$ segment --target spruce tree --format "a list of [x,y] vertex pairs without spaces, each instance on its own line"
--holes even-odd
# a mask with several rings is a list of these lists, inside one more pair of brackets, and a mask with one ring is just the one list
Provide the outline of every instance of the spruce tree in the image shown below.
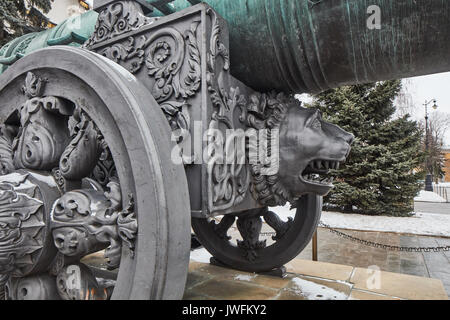
[[31,32],[41,31],[47,27],[48,20],[44,15],[49,12],[53,0],[0,0],[0,46],[2,46],[8,42],[15,38]]
[[401,81],[394,80],[390,81],[343,87],[326,91],[316,96],[311,106],[320,109],[325,120],[329,121],[354,134],[356,139],[352,146],[352,150],[345,164],[338,170],[334,170],[330,173],[335,177],[335,188],[324,200],[325,206],[339,211],[377,215],[382,214],[396,216],[407,216],[413,209],[413,199],[422,187],[418,180],[423,178],[423,172],[419,169],[423,162],[424,156],[421,146],[422,132],[416,122],[410,120],[408,114],[396,119],[392,118],[396,110],[394,101],[401,88]]

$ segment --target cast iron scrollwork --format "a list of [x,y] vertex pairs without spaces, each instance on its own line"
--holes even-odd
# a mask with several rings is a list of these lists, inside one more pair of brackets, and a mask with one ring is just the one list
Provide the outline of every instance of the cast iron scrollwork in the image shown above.
[[[173,97],[177,99],[187,99],[196,95],[200,88],[201,80],[201,56],[199,46],[198,31],[200,23],[200,19],[193,20],[189,28],[182,33],[173,27],[165,27],[136,35],[129,33],[151,23],[157,18],[148,18],[144,16],[137,3],[130,1],[118,1],[103,9],[99,16],[93,35],[83,46],[89,49],[93,50],[121,65],[134,74],[138,73],[145,64],[149,78],[154,79],[152,93],[155,99],[159,102],[166,101]],[[126,37],[128,32],[129,36],[124,40],[119,39],[112,45],[96,49],[95,46],[105,41],[122,35]]]
[[128,43],[124,44],[117,43],[112,46],[101,51],[102,54],[110,59],[115,62],[120,64],[133,74],[139,71],[144,63],[145,57],[145,50],[146,40],[145,36],[141,36],[136,38],[132,37],[128,37]]
[[96,23],[95,30],[90,39],[86,42],[85,47],[90,47],[110,39],[114,38],[131,31],[136,30],[144,26],[152,23],[154,19],[148,18],[144,15],[139,4],[133,1],[116,1],[108,6],[107,8],[100,13]]
[[[184,34],[172,27],[166,27],[155,31],[148,35],[129,36],[125,42],[116,43],[109,47],[99,49],[99,53],[121,65],[134,74],[140,71],[145,64],[147,70],[148,76],[154,80],[153,86],[151,90],[154,97],[158,102],[163,102],[168,100],[173,97],[176,99],[180,98],[185,99],[195,96],[200,88],[201,80],[201,60],[197,32],[200,22],[196,20],[192,22],[190,29],[186,30]],[[181,71],[185,69],[185,73]]]
[[[201,56],[199,46],[200,45],[198,36],[200,20],[194,19],[187,30],[181,32],[173,27],[166,27],[139,35],[131,35],[124,41],[119,41],[105,48],[95,49],[98,53],[121,65],[135,75],[145,69],[150,80],[149,84],[152,95],[160,105],[170,124],[173,131],[190,132],[189,99],[194,97],[200,89],[202,75],[201,70]],[[107,7],[103,12],[107,12],[112,9]],[[90,41],[85,46],[90,47]],[[183,139],[180,136],[178,143]]]
[[[31,73],[27,74],[23,91],[28,100],[16,111],[17,122],[4,123],[0,131],[0,160],[1,166],[0,187],[0,295],[9,299],[108,299],[111,295],[113,285],[112,281],[99,284],[90,269],[78,262],[88,254],[104,250],[108,268],[113,269],[119,268],[123,244],[133,252],[137,229],[137,218],[134,211],[133,194],[128,195],[128,201],[122,201],[121,188],[108,147],[100,130],[81,106],[59,97],[43,96],[46,81]],[[74,286],[67,282],[68,271],[77,269],[78,285]],[[100,181],[94,180],[100,169],[102,173]],[[105,165],[106,161],[110,161],[108,169]]]
[[[225,45],[221,42],[220,38],[221,30],[218,18],[214,11],[208,9],[207,13],[211,18],[213,27],[210,42],[210,47],[207,56],[207,85],[213,107],[213,111],[209,125],[210,133],[209,138],[209,143],[213,146],[211,156],[207,166],[208,178],[208,204],[211,212],[218,212],[229,209],[239,204],[244,200],[250,185],[250,174],[244,161],[240,158],[232,144],[224,141],[223,136],[216,136],[214,132],[222,125],[227,129],[237,129],[232,119],[235,109],[243,109],[247,103],[244,95],[241,95],[239,87],[231,88],[227,91],[223,89],[226,85],[222,82],[224,78],[230,77],[229,70],[230,64],[228,51]],[[234,159],[229,165],[225,160],[225,155],[227,156],[227,160]],[[223,152],[214,153],[223,148]]]

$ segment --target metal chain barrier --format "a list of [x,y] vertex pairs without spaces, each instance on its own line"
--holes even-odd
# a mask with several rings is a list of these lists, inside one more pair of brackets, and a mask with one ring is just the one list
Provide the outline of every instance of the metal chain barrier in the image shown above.
[[319,226],[328,229],[332,233],[351,241],[357,242],[364,245],[372,247],[379,248],[390,251],[413,252],[435,252],[450,251],[450,246],[428,247],[409,247],[397,246],[382,244],[362,239],[357,238],[332,228],[332,227],[320,221]]
[[[370,241],[358,238],[342,232],[337,230],[326,224],[320,221],[319,227],[323,227],[332,233],[336,234],[336,235],[354,242],[357,242],[363,245],[371,247],[383,249],[389,251],[412,252],[446,252],[450,251],[450,246],[428,247],[409,247],[388,245]],[[263,236],[275,236],[277,232],[261,232],[260,235]],[[236,226],[229,229],[237,230]]]

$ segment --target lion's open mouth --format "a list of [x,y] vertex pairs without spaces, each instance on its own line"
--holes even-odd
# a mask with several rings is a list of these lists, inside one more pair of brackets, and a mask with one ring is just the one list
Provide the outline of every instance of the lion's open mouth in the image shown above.
[[329,160],[312,160],[306,167],[301,174],[299,178],[305,182],[320,185],[332,186],[333,178],[328,176],[327,175],[330,169],[339,169],[339,161]]

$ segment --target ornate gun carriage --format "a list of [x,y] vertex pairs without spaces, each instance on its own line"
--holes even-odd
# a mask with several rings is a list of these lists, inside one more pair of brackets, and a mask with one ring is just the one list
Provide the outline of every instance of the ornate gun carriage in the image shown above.
[[[202,243],[218,261],[233,268],[254,272],[268,271],[281,266],[298,255],[309,242],[319,223],[322,199],[333,186],[322,176],[344,162],[354,136],[323,120],[315,110],[302,108],[291,93],[316,92],[341,85],[388,79],[450,70],[448,32],[449,4],[432,0],[422,7],[413,1],[399,0],[385,14],[387,30],[373,31],[366,27],[366,10],[361,1],[273,1],[267,0],[229,1],[209,0],[207,4],[196,1],[95,0],[96,11],[68,20],[54,29],[24,36],[6,45],[0,52],[3,74],[0,78],[0,119],[2,123],[0,141],[0,275],[6,299],[175,299],[182,298],[189,260],[191,226]],[[88,267],[79,262],[84,256],[104,249],[110,274]],[[268,208],[288,203],[296,209],[295,217],[285,222]],[[277,233],[270,244],[259,239],[263,220]],[[230,241],[229,230],[235,223],[241,237],[237,242]],[[243,153],[236,152],[236,144],[243,146]],[[433,43],[434,52],[425,50]],[[376,1],[382,8],[386,1]],[[95,278],[112,277],[110,281]]]

